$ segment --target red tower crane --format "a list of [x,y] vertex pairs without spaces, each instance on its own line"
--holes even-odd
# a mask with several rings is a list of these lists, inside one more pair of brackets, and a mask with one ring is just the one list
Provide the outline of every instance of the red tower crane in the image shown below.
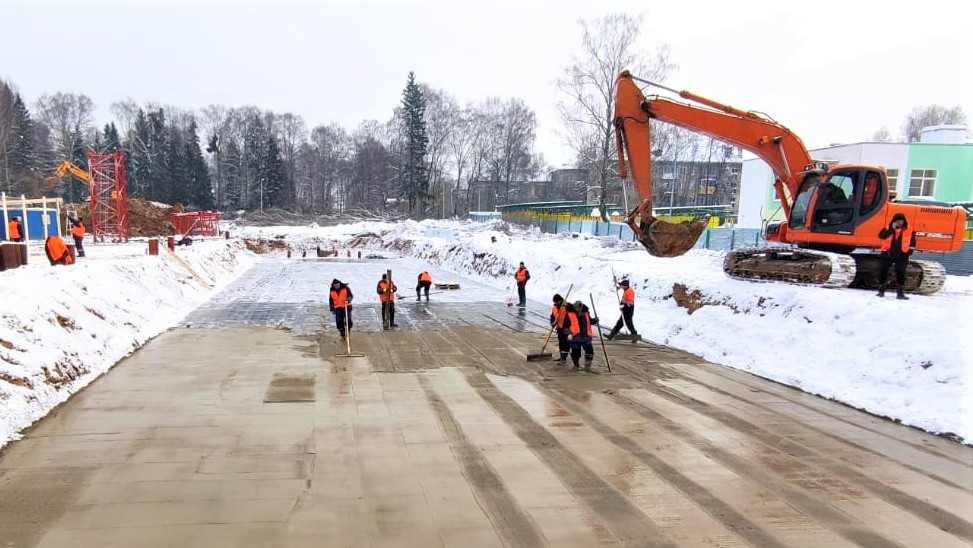
[[92,237],[94,242],[112,241],[116,242],[129,241],[127,193],[124,152],[118,151],[107,154],[98,154],[88,150],[88,165]]

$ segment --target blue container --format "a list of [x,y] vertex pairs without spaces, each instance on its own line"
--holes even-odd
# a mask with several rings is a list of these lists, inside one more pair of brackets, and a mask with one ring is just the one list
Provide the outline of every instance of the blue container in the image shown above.
[[57,221],[57,210],[53,209],[27,208],[26,222],[23,216],[23,210],[19,209],[8,208],[6,212],[9,218],[0,209],[0,220],[2,220],[2,224],[0,224],[0,234],[3,240],[8,240],[7,228],[7,224],[10,219],[17,217],[21,217],[21,222],[24,227],[23,231],[28,234],[31,241],[44,241],[45,237],[44,224],[45,217],[47,217],[48,227],[47,235],[60,235],[59,228]]

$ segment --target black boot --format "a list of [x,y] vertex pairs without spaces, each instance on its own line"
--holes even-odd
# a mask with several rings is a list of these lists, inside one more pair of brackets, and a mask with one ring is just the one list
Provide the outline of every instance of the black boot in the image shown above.
[[593,359],[591,358],[586,358],[585,361],[584,371],[589,372],[591,372],[591,366]]
[[879,297],[884,297],[885,295],[885,287],[883,284],[881,287],[880,285],[877,295]]
[[610,341],[617,335],[617,331],[613,329],[605,338]]
[[900,300],[908,300],[908,297],[904,294],[903,290],[899,289],[897,293],[897,294],[896,298]]

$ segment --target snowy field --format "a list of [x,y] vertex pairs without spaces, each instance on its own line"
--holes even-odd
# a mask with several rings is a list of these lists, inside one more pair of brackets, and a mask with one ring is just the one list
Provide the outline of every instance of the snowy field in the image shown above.
[[[635,325],[644,339],[689,351],[708,360],[758,375],[935,433],[950,435],[970,444],[973,439],[973,409],[969,375],[973,358],[973,324],[973,277],[949,277],[941,293],[898,302],[893,294],[881,300],[870,291],[832,290],[775,283],[753,283],[728,279],[722,272],[722,253],[697,250],[671,260],[650,257],[639,244],[617,242],[614,238],[562,234],[554,236],[497,223],[442,221],[361,223],[329,227],[230,227],[232,240],[201,241],[188,248],[176,248],[181,261],[164,252],[158,257],[145,256],[145,242],[111,246],[89,246],[89,257],[73,267],[51,267],[35,255],[32,265],[0,274],[4,282],[0,313],[0,445],[17,438],[18,432],[153,337],[173,325],[262,258],[246,250],[242,239],[277,240],[275,260],[289,248],[294,260],[316,256],[316,248],[364,251],[415,258],[431,263],[433,273],[455,273],[494,288],[490,298],[511,299],[515,266],[523,260],[533,276],[527,287],[529,300],[545,303],[574,284],[570,300],[593,298],[605,324],[612,325],[619,315],[611,276],[628,277],[636,291]],[[398,284],[403,295],[412,295],[414,273]],[[356,300],[375,298],[367,289]],[[322,293],[331,279],[322,280]]]

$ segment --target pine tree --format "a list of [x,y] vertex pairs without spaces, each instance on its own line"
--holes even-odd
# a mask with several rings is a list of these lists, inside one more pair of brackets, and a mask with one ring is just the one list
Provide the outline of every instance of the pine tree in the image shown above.
[[162,197],[165,203],[174,204],[178,203],[183,204],[188,203],[190,199],[187,182],[188,178],[188,165],[184,135],[175,125],[167,125],[166,130],[164,185],[165,190]]
[[126,158],[126,174],[129,197],[147,197],[150,179],[150,166],[151,162],[147,145],[150,140],[150,126],[144,111],[140,108],[125,142]]
[[101,144],[102,145],[96,149],[109,153],[120,150],[122,150],[121,140],[117,128],[113,122],[104,126],[102,135],[103,137]]
[[271,135],[267,135],[263,156],[260,168],[260,178],[264,183],[264,203],[266,207],[281,207],[287,185],[287,176],[276,139]]
[[425,119],[425,100],[421,90],[415,81],[414,73],[410,71],[408,77],[407,85],[403,93],[403,122],[406,139],[400,175],[400,186],[403,195],[408,198],[409,214],[424,213],[425,209],[425,202],[428,197],[429,174],[426,160],[428,141]]
[[186,172],[187,178],[186,183],[188,196],[187,203],[193,205],[201,210],[213,210],[215,203],[211,183],[207,166],[199,145],[198,128],[194,117],[190,122],[185,141]]
[[225,147],[221,154],[224,159],[223,179],[225,207],[233,209],[240,209],[246,207],[244,201],[243,184],[243,179],[240,167],[242,154],[240,148],[235,139],[224,139]]
[[148,130],[148,136],[146,148],[148,162],[147,166],[146,189],[145,198],[156,201],[165,202],[167,198],[168,190],[167,186],[168,180],[166,154],[168,141],[166,122],[164,112],[161,108],[147,114]]
[[33,124],[30,114],[19,93],[14,96],[13,106],[13,120],[10,145],[9,164],[12,173],[19,178],[24,178],[35,171],[33,163],[34,152],[33,139]]

